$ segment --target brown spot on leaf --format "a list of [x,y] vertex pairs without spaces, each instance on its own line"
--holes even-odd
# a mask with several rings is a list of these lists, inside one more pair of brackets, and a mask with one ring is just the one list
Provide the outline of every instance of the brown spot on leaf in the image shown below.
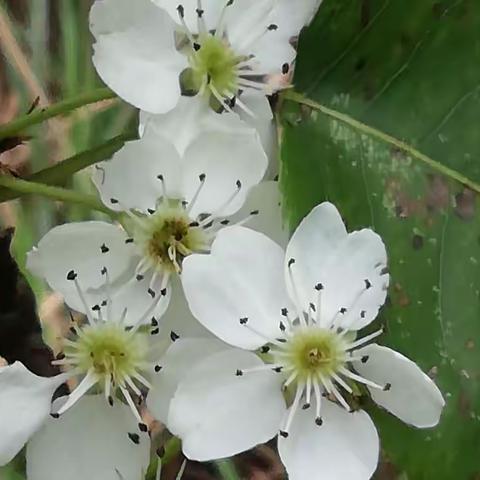
[[412,238],[412,246],[414,250],[420,250],[424,245],[424,240],[423,236],[416,234],[414,234]]
[[462,191],[455,195],[455,206],[454,210],[456,215],[462,220],[469,221],[473,219],[475,215],[475,210],[476,194],[471,190],[465,187]]
[[465,418],[470,418],[471,405],[471,401],[464,390],[461,390],[458,399],[458,410],[461,416]]
[[439,175],[428,175],[428,186],[426,196],[426,205],[428,210],[433,213],[443,210],[447,208],[449,204],[449,189],[447,181]]
[[395,283],[394,287],[395,295],[395,303],[401,307],[407,307],[411,303],[410,299],[407,294],[403,288],[399,283]]
[[475,343],[473,339],[468,339],[466,343],[465,344],[465,348],[466,346],[467,350],[473,350],[475,347]]

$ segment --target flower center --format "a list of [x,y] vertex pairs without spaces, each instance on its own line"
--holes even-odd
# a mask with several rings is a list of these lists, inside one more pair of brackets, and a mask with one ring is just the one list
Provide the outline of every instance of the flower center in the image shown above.
[[171,273],[180,273],[183,259],[192,253],[204,251],[208,246],[208,237],[199,224],[190,218],[187,211],[177,201],[175,205],[162,203],[153,215],[141,219],[141,223],[135,234],[135,238],[140,245],[150,266],[159,271]]
[[237,80],[236,66],[240,61],[228,44],[224,39],[208,34],[203,34],[198,37],[198,43],[196,43],[194,49],[195,53],[190,58],[190,63],[192,70],[193,84],[199,92],[209,84],[211,90],[213,88],[219,92],[229,91],[234,92],[238,91]]
[[93,372],[99,380],[100,385],[107,383],[114,387],[123,386],[131,377],[135,377],[144,366],[147,361],[148,344],[146,334],[139,331],[131,332],[126,330],[122,324],[111,322],[103,322],[85,326],[81,329],[77,327],[78,336],[75,342],[69,341],[65,349],[65,358],[81,373]]

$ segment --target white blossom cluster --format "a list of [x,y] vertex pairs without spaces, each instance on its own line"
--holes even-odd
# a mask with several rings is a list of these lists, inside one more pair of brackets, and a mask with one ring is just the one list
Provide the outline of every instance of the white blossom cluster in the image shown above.
[[[379,460],[378,432],[358,399],[369,398],[406,423],[421,428],[437,425],[445,402],[433,381],[405,356],[374,342],[383,330],[370,328],[386,298],[389,281],[386,250],[381,238],[370,229],[348,232],[336,207],[327,202],[317,206],[305,217],[290,239],[282,226],[280,196],[276,181],[276,134],[268,96],[289,86],[295,57],[294,40],[315,14],[322,0],[182,0],[96,0],[90,13],[91,30],[95,40],[93,61],[100,76],[119,96],[139,109],[139,139],[128,143],[109,160],[94,166],[93,181],[104,204],[120,214],[118,223],[95,221],[65,224],[52,229],[29,254],[28,267],[63,296],[68,307],[85,315],[85,322],[73,323],[61,356],[54,362],[64,373],[50,379],[36,376],[19,363],[0,368],[0,464],[6,464],[26,445],[28,480],[141,480],[150,461],[150,440],[145,410],[181,440],[183,452],[188,459],[206,461],[230,457],[277,437],[279,455],[291,480],[331,479],[366,480],[373,475]],[[55,390],[68,380],[72,392],[52,402]]]

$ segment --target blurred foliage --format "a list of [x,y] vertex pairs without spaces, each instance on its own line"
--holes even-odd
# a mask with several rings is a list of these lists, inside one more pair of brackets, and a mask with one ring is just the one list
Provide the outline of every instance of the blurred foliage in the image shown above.
[[384,463],[377,478],[428,480],[433,478],[471,480],[480,476],[478,453],[480,438],[480,222],[478,194],[442,174],[442,164],[453,168],[475,181],[480,179],[480,137],[477,120],[480,103],[480,3],[467,0],[403,0],[325,0],[314,23],[301,39],[295,81],[296,89],[324,105],[338,110],[409,143],[439,162],[438,168],[432,168],[406,153],[308,107],[289,104],[284,111],[283,174],[282,179],[289,221],[293,227],[317,203],[328,199],[337,204],[351,230],[370,225],[382,236],[387,246],[392,279],[388,303],[377,323],[385,323],[386,334],[379,340],[413,359],[436,380],[448,402],[440,426],[431,430],[418,430],[409,427],[379,409],[372,408],[384,451]]

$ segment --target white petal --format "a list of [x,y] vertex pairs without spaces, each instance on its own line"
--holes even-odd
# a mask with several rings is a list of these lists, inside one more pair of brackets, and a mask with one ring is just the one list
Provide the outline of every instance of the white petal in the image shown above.
[[[321,323],[325,326],[331,325],[333,321],[339,326],[353,330],[358,330],[372,321],[385,301],[389,277],[384,270],[387,262],[385,247],[380,237],[370,230],[362,230],[348,234],[336,208],[331,203],[323,203],[315,208],[301,223],[292,237],[288,246],[286,260],[295,259],[295,263],[291,268],[302,307],[317,301],[318,293],[315,289],[316,284],[321,283],[324,288],[321,294]],[[339,313],[343,307],[348,311],[343,315]]]
[[147,406],[154,416],[163,423],[167,422],[170,403],[177,389],[179,382],[202,360],[206,358],[210,355],[230,348],[226,344],[214,339],[187,338],[182,337],[173,343],[162,358],[158,361],[158,365],[162,367],[161,371],[154,374],[152,382],[152,387],[147,398]]
[[[110,280],[113,284],[118,281],[131,271],[136,260],[136,247],[130,243],[126,243],[127,237],[126,233],[118,227],[104,222],[90,221],[86,222],[64,224],[52,229],[40,240],[38,247],[33,249],[28,255],[27,266],[33,273],[44,278],[52,289],[61,293],[70,307],[83,312],[83,305],[79,298],[74,282],[67,280],[67,274],[72,270],[76,272],[79,284],[91,301],[92,306],[104,297],[103,288],[105,281],[105,276],[100,272],[105,266],[108,270]],[[102,251],[102,247],[107,247],[108,251]]]
[[187,65],[187,59],[176,50],[174,34],[175,25],[163,10],[154,6],[149,0],[137,0],[133,2],[110,0],[97,0],[92,8],[90,16],[91,30],[96,39],[93,60],[96,68],[103,81],[121,97],[138,108],[154,113],[163,113],[175,107],[180,96],[179,75]]
[[[183,183],[184,198],[188,201],[193,197],[198,188],[198,175],[206,174],[205,184],[191,212],[193,216],[203,213],[213,213],[217,216],[230,215],[239,210],[244,202],[249,189],[261,181],[268,165],[268,160],[256,132],[252,129],[245,133],[240,131],[235,134],[226,134],[218,131],[205,133],[194,141],[186,151],[183,163],[185,169]],[[233,200],[229,201],[238,189],[238,182],[242,182],[240,190]]]
[[[197,22],[198,16],[196,12],[198,5],[197,0],[182,0],[181,2],[176,2],[171,0],[150,0],[155,4],[167,11],[173,21],[174,21],[181,25],[179,14],[177,8],[180,3],[184,8],[185,21],[190,31],[194,33],[198,33]],[[206,22],[208,31],[216,28],[220,13],[225,3],[227,3],[217,0],[202,0],[202,7],[204,11],[203,17]]]
[[[183,156],[189,145],[197,138],[208,132],[218,132],[235,135],[240,134],[252,134],[256,126],[241,121],[237,115],[227,112],[220,114],[213,111],[204,97],[182,97],[176,108],[165,114],[154,115],[141,111],[140,116],[140,135],[143,136],[145,131],[152,130],[158,135],[168,139],[176,148],[180,156]],[[265,114],[262,107],[261,113]]]
[[[150,443],[147,434],[140,433],[136,422],[129,408],[118,402],[111,408],[102,396],[85,396],[78,404],[59,419],[51,421],[34,436],[27,449],[27,476],[29,480],[86,480],[138,480],[144,477],[148,464]],[[140,438],[140,445],[135,445],[129,438],[127,433],[137,433]]]
[[[150,324],[152,316],[159,320],[168,308],[172,289],[168,284],[166,288],[166,295],[161,295],[161,277],[157,278],[153,283],[151,281],[153,274],[150,270],[144,275],[142,280],[137,280],[133,274],[129,281],[120,286],[112,293],[112,304],[113,302],[112,315],[113,319],[120,319],[126,308],[125,324],[128,326],[135,326],[143,318],[142,324]],[[151,286],[154,296],[149,291]]]
[[351,413],[329,401],[324,401],[322,405],[322,415],[323,423],[320,427],[315,423],[314,412],[311,408],[307,410],[298,410],[294,418],[289,437],[285,438],[279,437],[278,443],[280,456],[286,468],[290,480],[308,480],[318,478],[341,480],[369,480],[376,469],[379,455],[379,444],[378,435],[374,425],[369,416],[363,411]]
[[0,444],[0,466],[9,463],[22,448],[32,435],[37,431],[50,415],[52,397],[55,391],[66,379],[64,375],[51,378],[47,378],[36,376],[24,367],[19,361],[10,366],[0,368],[0,423],[1,427]]
[[256,129],[259,135],[265,152],[269,160],[269,166],[266,179],[274,179],[278,172],[278,137],[275,123],[273,119],[273,114],[268,98],[261,92],[257,92],[250,89],[241,94],[241,100],[245,105],[255,116],[253,117],[236,104],[234,110],[246,124]]
[[[265,181],[255,186],[249,191],[248,196],[244,205],[234,216],[229,218],[231,224],[241,221],[249,216],[252,218],[243,225],[264,234],[281,246],[285,248],[287,246],[289,238],[288,230],[284,224],[282,216],[281,197],[278,182],[274,181]],[[260,212],[252,217],[251,212]]]
[[433,381],[413,362],[398,352],[382,346],[372,344],[355,352],[356,355],[369,356],[368,362],[355,364],[355,368],[359,374],[370,380],[382,385],[389,383],[392,387],[387,391],[382,391],[377,389],[369,388],[373,400],[380,405],[405,422],[420,428],[434,427],[439,421],[445,402],[440,391]]
[[[250,349],[255,349],[267,343],[266,338],[271,339],[280,335],[281,308],[290,307],[282,275],[283,250],[265,235],[243,227],[229,227],[220,231],[212,246],[211,255],[192,255],[186,258],[183,265],[182,281],[187,299],[193,314],[203,325],[224,341],[238,347]],[[248,325],[243,327],[240,323],[240,318],[248,318]],[[261,337],[250,331],[249,326],[262,333]]]
[[196,365],[180,383],[171,404],[167,427],[182,440],[183,452],[190,459],[204,461],[226,457],[239,453],[269,440],[278,432],[281,420],[285,413],[285,405],[281,390],[281,376],[269,370],[240,376],[235,375],[237,369],[256,367],[262,365],[262,361],[254,354],[242,350],[230,349],[213,355]]
[[[150,208],[155,208],[157,202],[162,195],[162,183],[158,176],[162,175],[165,183],[167,195],[173,198],[179,198],[180,194],[179,186],[180,172],[180,157],[171,141],[167,138],[152,131],[147,130],[141,139],[129,142],[113,156],[111,160],[96,165],[94,172],[93,180],[105,204],[110,208],[120,211],[124,208],[137,209],[145,212]],[[112,203],[111,199],[119,200],[119,204]]]
[[272,15],[273,23],[284,26],[288,31],[291,37],[298,35],[302,28],[310,23],[313,19],[323,0],[297,0],[296,2],[292,2],[289,0],[277,0]]

